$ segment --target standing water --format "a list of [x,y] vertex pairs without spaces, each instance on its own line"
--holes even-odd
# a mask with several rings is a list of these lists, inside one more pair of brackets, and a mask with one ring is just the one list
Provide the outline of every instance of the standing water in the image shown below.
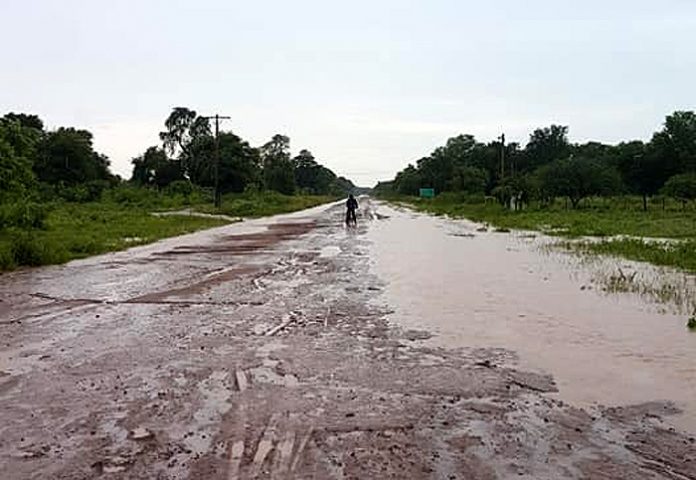
[[[517,354],[521,368],[545,372],[554,375],[562,399],[581,406],[601,404],[608,406],[634,404],[658,400],[670,400],[685,412],[670,420],[680,429],[696,432],[696,335],[686,330],[683,306],[654,303],[637,294],[616,292],[606,282],[616,270],[623,277],[631,269],[644,270],[640,278],[650,278],[650,271],[663,282],[672,280],[685,290],[678,298],[693,298],[694,276],[631,262],[600,258],[585,263],[575,255],[548,248],[551,239],[542,236],[477,231],[480,225],[463,220],[449,220],[386,207],[380,203],[379,212],[390,218],[373,223],[368,234],[373,244],[376,271],[387,283],[385,299],[395,311],[389,319],[406,328],[421,328],[436,333],[435,344],[448,347],[504,348]],[[644,293],[653,291],[648,287],[628,290]]]

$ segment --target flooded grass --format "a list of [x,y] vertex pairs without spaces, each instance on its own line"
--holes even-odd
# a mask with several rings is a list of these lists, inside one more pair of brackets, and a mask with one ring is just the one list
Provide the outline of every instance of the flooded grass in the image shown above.
[[566,208],[564,201],[559,199],[548,205],[533,203],[524,210],[515,212],[505,208],[493,201],[483,201],[459,195],[443,194],[431,200],[412,197],[398,197],[393,200],[406,204],[424,212],[456,218],[467,218],[475,222],[488,223],[499,229],[516,229],[541,231],[550,235],[569,237],[596,236],[601,237],[621,235],[644,237],[685,239],[696,239],[696,212],[693,207],[685,208],[678,202],[669,202],[650,205],[647,212],[642,211],[639,200],[632,197],[623,197],[611,199],[588,199],[577,209]]
[[[559,398],[581,405],[626,405],[666,398],[673,399],[686,413],[676,421],[681,425],[696,425],[696,386],[693,367],[696,337],[685,327],[689,317],[696,317],[696,276],[686,272],[590,252],[569,251],[559,247],[559,238],[525,232],[497,234],[494,225],[479,233],[481,226],[470,222],[419,215],[405,209],[392,210],[384,207],[391,220],[378,224],[371,233],[378,274],[387,281],[384,296],[395,311],[389,318],[405,328],[426,330],[434,334],[431,343],[452,348],[467,347],[507,348],[517,354],[519,364],[553,374],[559,388]],[[562,239],[572,245],[602,239]]]
[[566,247],[580,252],[616,256],[632,260],[651,263],[655,265],[672,267],[692,273],[696,273],[696,240],[690,240],[675,242],[657,242],[640,239],[625,239],[617,239],[605,240],[598,242],[562,242]]
[[[689,314],[696,311],[696,277],[687,271],[665,268],[661,265],[649,265],[639,258],[630,259],[628,255],[622,255],[595,249],[598,245],[611,243],[607,241],[594,242],[568,240],[559,242],[550,242],[540,248],[548,253],[559,251],[574,253],[578,262],[575,268],[592,272],[591,278],[597,289],[609,294],[633,294],[638,296],[644,301],[664,306],[666,310],[681,314]],[[666,248],[673,244],[659,242],[659,246]],[[619,257],[628,258],[637,263],[625,262]],[[649,246],[654,249],[654,243]]]
[[[558,200],[547,206],[533,204],[523,211],[513,212],[494,202],[472,201],[457,195],[443,194],[431,200],[412,197],[400,197],[394,200],[424,212],[439,215],[447,215],[454,218],[466,218],[473,221],[489,224],[498,232],[505,232],[511,229],[540,231],[548,235],[567,238],[598,237],[607,239],[599,242],[568,242],[572,248],[587,253],[611,255],[661,266],[673,267],[692,273],[696,273],[696,213],[693,208],[685,208],[680,204],[669,202],[650,205],[648,212],[642,211],[639,200],[631,197],[608,199],[591,199],[586,201],[582,209],[566,209],[563,200]],[[671,239],[675,242],[654,241],[650,239]]]

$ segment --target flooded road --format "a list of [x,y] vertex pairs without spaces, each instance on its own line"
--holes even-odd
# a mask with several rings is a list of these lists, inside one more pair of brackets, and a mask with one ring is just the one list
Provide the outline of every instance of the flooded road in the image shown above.
[[410,328],[423,328],[437,333],[433,343],[450,347],[504,348],[515,352],[523,368],[552,373],[559,389],[558,397],[579,405],[627,405],[659,400],[673,400],[685,413],[673,419],[678,427],[696,432],[696,335],[685,329],[686,317],[680,305],[654,302],[652,298],[624,292],[607,292],[606,277],[621,271],[626,277],[636,271],[649,282],[656,278],[681,287],[686,298],[696,298],[694,277],[625,261],[595,258],[591,261],[581,261],[575,256],[547,248],[551,239],[527,234],[476,231],[482,226],[467,221],[443,219],[380,205],[379,211],[391,217],[372,228],[368,236],[373,241],[375,270],[387,283],[386,291],[388,302],[396,310],[391,319]]
[[682,317],[659,312],[666,307],[640,301],[632,294],[599,293],[604,283],[573,256],[540,252],[544,239],[476,231],[472,224],[430,218],[362,200],[358,228],[345,229],[342,204],[234,224],[60,266],[22,270],[0,276],[0,479],[194,479],[198,480],[398,478],[419,479],[696,479],[696,437],[673,427],[680,406],[690,414],[692,338],[685,334]]

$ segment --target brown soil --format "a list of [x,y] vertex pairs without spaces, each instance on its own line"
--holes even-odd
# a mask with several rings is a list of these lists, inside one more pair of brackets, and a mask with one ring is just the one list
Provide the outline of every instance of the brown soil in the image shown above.
[[[334,208],[319,216],[298,222],[273,224],[263,233],[233,235],[238,226],[229,226],[229,236],[197,237],[201,242],[162,251],[137,250],[107,261],[0,277],[0,298],[9,306],[2,316],[33,319],[29,322],[0,323],[3,349],[0,353],[0,477],[11,479],[40,478],[63,479],[112,478],[118,479],[381,478],[494,479],[499,478],[696,479],[696,451],[693,438],[670,429],[661,419],[676,411],[669,403],[583,410],[548,396],[557,389],[551,376],[514,369],[513,351],[473,348],[446,349],[427,346],[428,331],[402,330],[386,321],[390,308],[381,299],[382,280],[371,270],[365,221],[356,232],[341,227],[342,210]],[[30,306],[10,300],[17,286],[40,296]],[[78,293],[86,309],[55,310],[56,301],[71,302]],[[338,255],[322,255],[324,247],[338,247]],[[127,281],[146,286],[133,295]],[[71,286],[63,297],[55,294],[61,284]],[[113,283],[118,293],[105,289]]]

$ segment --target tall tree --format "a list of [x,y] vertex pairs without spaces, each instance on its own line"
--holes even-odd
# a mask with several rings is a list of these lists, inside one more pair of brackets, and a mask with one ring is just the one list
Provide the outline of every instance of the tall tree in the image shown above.
[[159,188],[165,187],[175,181],[184,180],[183,170],[179,161],[170,159],[164,150],[154,146],[147,149],[144,154],[132,160],[133,169],[131,181],[137,184],[147,186],[155,186]]
[[190,151],[191,145],[197,141],[200,137],[211,136],[209,121],[203,117],[198,116],[196,112],[185,107],[175,107],[165,122],[166,131],[160,133],[160,138],[164,145],[166,151],[171,155],[176,156],[181,154],[190,155]]
[[561,196],[569,199],[573,208],[577,208],[581,200],[589,196],[608,194],[620,191],[621,182],[618,172],[612,167],[591,159],[579,157],[556,160],[539,169],[538,173],[541,187],[545,194],[551,197]]
[[44,127],[43,121],[37,115],[33,114],[18,113],[10,112],[3,117],[4,120],[11,121],[15,121],[19,123],[22,127],[34,129],[43,133]]
[[525,156],[523,168],[527,171],[533,170],[540,166],[562,158],[567,158],[571,152],[571,148],[567,136],[568,130],[567,126],[552,125],[549,127],[537,129],[531,134],[528,143],[525,148]]
[[108,159],[93,150],[91,133],[87,131],[61,127],[57,130],[46,134],[38,145],[36,161],[33,166],[36,175],[40,181],[52,184],[62,183],[68,185],[72,185],[94,180],[110,180],[109,165]]
[[31,166],[31,162],[27,158],[17,155],[12,145],[5,137],[7,128],[0,122],[0,201],[5,201],[10,199],[23,197],[34,185],[35,179]]
[[685,173],[683,174],[676,175],[667,180],[662,190],[664,194],[668,195],[674,198],[681,200],[685,205],[687,201],[696,200],[696,173]]
[[318,163],[310,151],[303,149],[299,153],[293,160],[296,186],[300,189],[313,194],[327,194],[331,192],[333,185],[337,178],[334,172]]
[[160,133],[160,138],[163,143],[165,152],[178,159],[184,172],[194,184],[202,184],[211,168],[215,157],[211,152],[210,146],[213,139],[209,119],[197,115],[196,111],[183,107],[175,107],[165,122],[166,131]]
[[248,185],[255,184],[260,180],[261,169],[259,152],[257,148],[252,148],[248,143],[236,135],[230,132],[220,134],[219,138],[220,146],[220,184],[222,192],[243,192]]
[[289,151],[290,145],[289,137],[279,134],[275,134],[272,139],[261,147],[261,157],[263,165],[263,176],[265,188],[285,194],[293,194],[295,190],[295,183],[294,170]]
[[696,172],[696,114],[692,111],[678,111],[666,117],[664,128],[653,136],[651,146],[661,158],[667,178],[677,173]]

